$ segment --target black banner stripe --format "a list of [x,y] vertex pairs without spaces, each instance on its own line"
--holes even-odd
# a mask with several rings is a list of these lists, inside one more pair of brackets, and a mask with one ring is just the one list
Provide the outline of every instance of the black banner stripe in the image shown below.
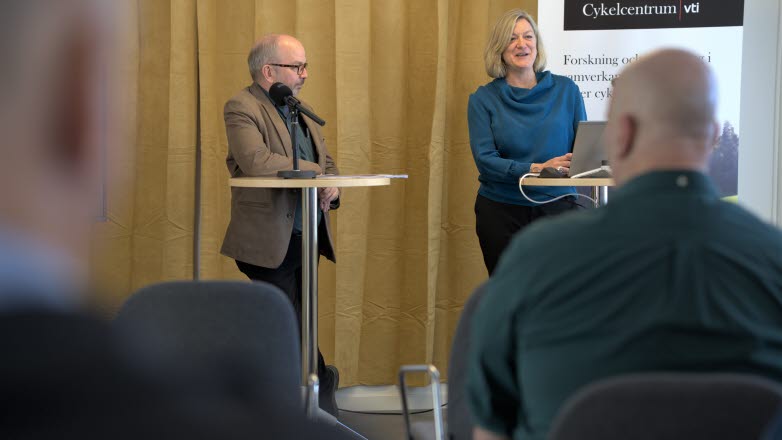
[[602,2],[586,0],[565,0],[564,31],[587,30],[641,29],[672,28],[725,27],[743,26],[744,0],[625,0]]

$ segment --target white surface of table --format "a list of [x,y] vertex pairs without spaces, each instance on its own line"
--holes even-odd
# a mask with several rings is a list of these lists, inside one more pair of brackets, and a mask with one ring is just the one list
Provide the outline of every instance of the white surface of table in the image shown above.
[[319,176],[313,179],[285,179],[277,177],[248,177],[230,178],[230,185],[234,187],[257,188],[309,188],[332,187],[353,187],[376,186],[385,186],[390,185],[390,177],[383,175],[362,175],[358,176],[342,175],[327,175],[325,176]]
[[[274,176],[268,177],[245,177],[229,179],[232,187],[254,188],[301,189],[302,229],[302,292],[301,323],[302,353],[301,360],[302,384],[307,387],[312,376],[317,377],[318,341],[317,299],[318,293],[318,223],[317,188],[328,187],[365,187],[390,185],[391,178],[404,178],[408,176],[376,175],[323,175],[310,179],[286,179]],[[314,401],[317,402],[317,391],[313,391]]]
[[528,177],[520,180],[521,184],[525,186],[582,186],[586,187],[609,186],[614,186],[614,180],[611,178],[550,178]]

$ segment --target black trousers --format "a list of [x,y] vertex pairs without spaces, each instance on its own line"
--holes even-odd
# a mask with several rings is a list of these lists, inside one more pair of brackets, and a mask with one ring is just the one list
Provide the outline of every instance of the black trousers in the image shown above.
[[475,202],[476,230],[485,264],[491,277],[501,256],[515,234],[531,223],[541,218],[555,215],[572,210],[584,208],[576,203],[573,197],[568,197],[548,204],[536,206],[525,206],[508,204],[494,201],[478,194]]
[[[287,253],[280,267],[275,269],[266,268],[235,260],[239,270],[252,280],[263,281],[273,284],[282,290],[293,304],[295,312],[299,325],[299,330],[301,335],[302,284],[302,235],[294,232],[291,238]],[[323,379],[328,373],[325,368],[325,360],[318,348],[318,376]]]

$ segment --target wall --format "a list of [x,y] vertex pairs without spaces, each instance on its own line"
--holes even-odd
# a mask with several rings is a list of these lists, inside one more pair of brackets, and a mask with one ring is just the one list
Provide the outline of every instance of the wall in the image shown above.
[[782,193],[781,187],[782,164],[780,128],[782,124],[782,79],[780,34],[781,10],[779,0],[745,0],[743,56],[742,64],[741,141],[739,160],[739,199],[741,203],[765,219],[782,226]]

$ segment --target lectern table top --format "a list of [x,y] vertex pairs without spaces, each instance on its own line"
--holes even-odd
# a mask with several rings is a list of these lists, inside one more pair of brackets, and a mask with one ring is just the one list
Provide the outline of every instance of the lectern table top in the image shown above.
[[310,179],[285,179],[277,177],[248,177],[230,178],[230,185],[233,187],[256,188],[309,188],[332,187],[353,187],[376,186],[383,186],[390,185],[391,177],[384,175],[325,175]]

